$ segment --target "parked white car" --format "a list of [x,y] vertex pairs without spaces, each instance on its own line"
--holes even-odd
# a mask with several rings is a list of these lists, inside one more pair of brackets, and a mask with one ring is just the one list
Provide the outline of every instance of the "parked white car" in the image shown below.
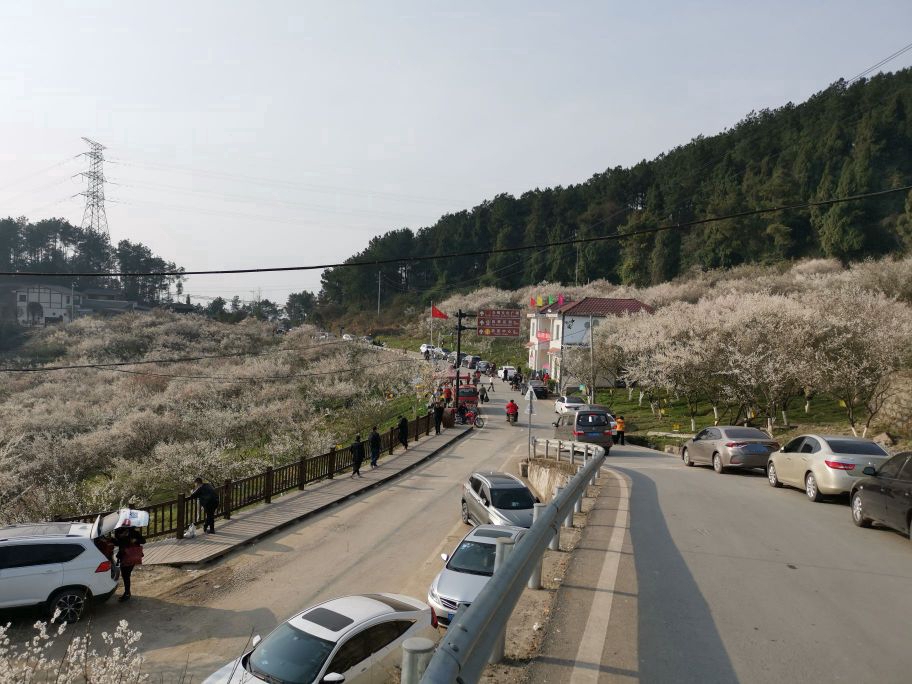
[[586,400],[581,397],[573,395],[561,395],[555,402],[555,413],[562,414],[569,413],[573,413],[579,410],[580,407],[586,405]]
[[502,366],[497,372],[499,376],[503,380],[510,380],[517,372],[515,367],[511,366]]
[[101,534],[114,530],[118,517],[112,513],[110,524],[104,528],[101,516],[94,524],[61,522],[24,524],[0,528],[0,609],[28,606],[44,606],[50,618],[59,612],[58,620],[62,622],[76,622],[82,617],[88,604],[107,600],[117,588],[119,574],[110,557],[105,556],[96,541]]
[[437,640],[436,619],[430,608],[416,599],[401,595],[384,593],[347,596],[326,601],[295,615],[280,625],[262,640],[257,635],[253,639],[253,647],[241,657],[229,663],[205,679],[203,684],[237,684],[259,682],[290,682],[301,683],[344,682],[348,684],[392,681],[395,669],[401,662],[401,645],[408,638],[420,636]]

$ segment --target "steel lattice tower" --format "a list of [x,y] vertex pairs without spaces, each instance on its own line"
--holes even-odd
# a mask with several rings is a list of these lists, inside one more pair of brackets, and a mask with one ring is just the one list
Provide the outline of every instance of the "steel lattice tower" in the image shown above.
[[89,170],[81,173],[87,180],[87,191],[79,193],[87,198],[82,223],[82,228],[108,235],[108,227],[104,203],[104,187],[105,179],[103,169],[104,156],[102,151],[106,148],[101,144],[83,136],[82,139],[90,146],[90,150],[82,154],[88,157],[90,163]]

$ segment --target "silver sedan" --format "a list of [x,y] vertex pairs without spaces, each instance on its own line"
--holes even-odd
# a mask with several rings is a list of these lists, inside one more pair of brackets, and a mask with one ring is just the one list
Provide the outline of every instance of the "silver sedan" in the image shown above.
[[683,445],[682,458],[685,465],[690,466],[701,464],[712,465],[715,472],[722,474],[727,468],[765,468],[770,454],[780,448],[779,444],[766,433],[756,428],[737,426],[716,426],[704,429]]

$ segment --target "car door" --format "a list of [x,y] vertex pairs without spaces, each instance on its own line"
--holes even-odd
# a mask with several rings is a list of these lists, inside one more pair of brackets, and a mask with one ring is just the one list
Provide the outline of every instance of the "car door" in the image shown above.
[[705,457],[705,462],[711,464],[713,455],[718,449],[722,438],[722,432],[717,428],[707,428],[707,434],[705,440],[700,440],[703,442],[701,452]]
[[710,430],[704,429],[697,434],[692,441],[689,449],[691,462],[697,463],[704,462],[709,460],[709,456],[705,454],[706,450],[706,441]]
[[896,528],[908,534],[909,528],[910,513],[912,513],[912,456],[910,456],[903,467],[897,480],[895,497],[892,502],[895,507],[896,520],[901,524]]
[[575,418],[575,414],[560,414],[555,422],[554,438],[557,439],[564,440],[569,439],[572,428],[570,427],[571,421]]
[[812,469],[821,451],[821,446],[818,440],[812,437],[805,437],[803,442],[797,455],[792,457],[794,466],[792,474],[793,481],[803,486],[805,474]]
[[54,591],[63,584],[63,564],[59,559],[55,544],[22,542],[0,546],[0,607],[10,607],[20,605],[33,605],[46,601]]
[[479,478],[472,476],[470,479],[470,488],[471,490],[468,505],[470,515],[477,523],[481,524],[486,518],[481,499],[482,484]]
[[374,626],[368,629],[371,652],[371,667],[373,682],[387,682],[398,681],[396,667],[401,665],[401,645],[403,637],[415,623],[409,620],[390,620]]
[[777,476],[781,482],[791,484],[795,482],[793,473],[797,469],[796,460],[800,458],[798,454],[804,441],[804,437],[797,437],[786,444],[780,452],[774,454],[773,459],[776,469]]
[[480,524],[491,524],[489,507],[492,499],[488,485],[482,482],[479,494],[479,503],[480,507],[478,520]]
[[895,529],[905,531],[907,523],[907,515],[910,505],[910,480],[903,481],[903,477],[912,478],[912,470],[905,468],[908,461],[908,456],[895,457],[886,462],[878,472],[877,477],[882,515],[876,516],[885,524]]
[[359,684],[367,684],[372,682],[371,667],[372,663],[371,654],[371,641],[372,635],[367,628],[345,640],[336,650],[323,674],[324,678],[327,674],[338,674],[343,676],[346,684],[351,684],[355,681]]

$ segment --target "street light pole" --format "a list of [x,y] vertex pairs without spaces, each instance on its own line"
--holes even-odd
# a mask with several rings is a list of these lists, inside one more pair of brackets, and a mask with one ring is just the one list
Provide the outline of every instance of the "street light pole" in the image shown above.
[[594,368],[594,345],[593,322],[593,317],[590,313],[589,321],[590,351],[590,403],[595,403],[594,387],[595,383]]

